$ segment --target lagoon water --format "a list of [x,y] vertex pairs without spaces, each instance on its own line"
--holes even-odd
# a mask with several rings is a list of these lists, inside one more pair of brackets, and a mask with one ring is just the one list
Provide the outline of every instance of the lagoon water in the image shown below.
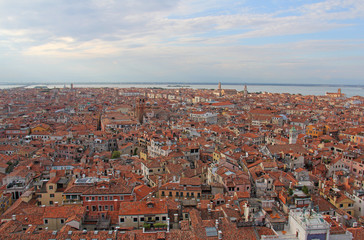
[[[263,85],[251,85],[247,84],[248,92],[260,92],[283,93],[297,94],[308,95],[325,95],[326,92],[337,92],[338,88],[341,88],[342,93],[346,94],[347,97],[358,96],[364,96],[364,86],[339,86],[307,85],[303,86],[295,85]],[[76,83],[74,85],[75,88],[99,88],[103,87],[112,88],[129,88],[133,87],[138,88],[164,88],[168,89],[184,87],[184,88],[205,89],[217,89],[217,84],[203,84],[199,85],[191,84],[135,84],[127,83],[129,84],[121,83],[100,83],[96,84]],[[38,85],[0,85],[0,89],[20,87],[33,88],[39,86],[45,86],[49,88],[57,88],[70,87],[70,84],[65,85],[57,84],[40,84]],[[222,88],[229,89],[235,89],[239,91],[244,91],[244,84],[236,85],[224,85],[222,82]]]

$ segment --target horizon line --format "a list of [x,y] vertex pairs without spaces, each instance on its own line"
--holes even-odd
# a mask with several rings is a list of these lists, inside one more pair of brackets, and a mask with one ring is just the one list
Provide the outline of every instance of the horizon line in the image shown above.
[[[92,82],[94,83],[86,82],[67,82],[43,83],[39,82],[21,83],[12,83],[0,82],[0,85],[6,85],[23,86],[23,87],[35,85],[45,86],[50,85],[68,85],[72,84],[81,85],[92,85],[113,84],[117,84],[121,85],[132,84],[141,85],[145,84],[154,85],[183,85],[180,87],[187,87],[184,85],[218,85],[220,82],[195,82],[191,83],[187,82]],[[297,83],[253,83],[246,82],[242,83],[229,82],[225,83],[221,82],[222,85],[235,85],[237,86],[241,85],[245,85],[250,86],[248,85],[282,86],[302,86],[313,87],[317,86],[324,87],[322,86],[337,87],[364,87],[364,85],[358,84],[329,84]]]

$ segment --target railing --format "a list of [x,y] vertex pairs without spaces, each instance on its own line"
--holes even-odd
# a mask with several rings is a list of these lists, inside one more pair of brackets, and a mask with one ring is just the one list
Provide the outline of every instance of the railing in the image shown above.
[[261,238],[263,240],[297,240],[297,237],[295,235],[291,234],[287,235],[282,235],[278,236],[274,235],[262,235]]
[[98,222],[96,221],[98,221],[100,217],[98,216],[87,215],[84,217],[84,221]]
[[[290,216],[296,220],[299,224],[307,229],[312,229],[319,230],[319,229],[324,230],[329,229],[329,225],[324,219],[321,223],[321,221],[319,217],[318,216],[317,221],[320,221],[319,223],[309,223],[310,219],[310,217],[300,216],[295,215],[297,214],[290,214]],[[316,214],[315,212],[314,214]],[[307,221],[309,222],[306,222]]]
[[82,200],[72,199],[65,199],[67,200],[63,200],[63,203],[64,205],[69,204],[83,204],[83,201]]
[[155,228],[152,227],[147,229],[143,227],[143,233],[148,233],[163,232],[167,232],[168,230],[168,228],[167,227]]

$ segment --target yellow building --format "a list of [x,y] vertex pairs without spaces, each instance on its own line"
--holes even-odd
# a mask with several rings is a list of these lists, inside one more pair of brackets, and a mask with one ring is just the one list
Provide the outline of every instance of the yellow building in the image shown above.
[[353,136],[351,136],[351,141],[359,145],[364,145],[364,133],[361,133],[357,134]]
[[122,229],[125,228],[136,228],[138,229],[144,227],[146,224],[150,226],[157,227],[157,226],[167,228],[168,226],[168,210],[166,202],[163,200],[148,200],[150,201],[130,202],[121,202],[120,207],[118,214],[119,220],[119,225]]
[[346,212],[351,215],[354,215],[354,201],[349,198],[338,189],[334,188],[331,188],[327,196],[328,197],[328,201],[336,207],[336,208],[344,210]]
[[324,133],[325,128],[324,126],[320,127],[322,126],[312,125],[310,125],[306,127],[306,135],[309,135],[313,137],[317,137],[315,138],[322,136]]
[[147,158],[148,156],[146,152],[141,151],[139,154],[141,159],[145,160],[146,162],[147,160]]
[[198,198],[198,199],[202,198],[202,194],[201,179],[199,178],[181,178],[179,182],[170,182],[163,185],[159,188],[158,195],[161,198],[170,197],[168,198],[177,199],[187,199]]
[[63,197],[62,195],[69,182],[69,179],[62,177],[63,178],[57,177],[53,177],[47,182],[43,181],[34,185],[36,185],[36,193],[38,204],[39,205],[51,206],[57,204],[62,205],[63,201]]
[[221,157],[221,153],[218,151],[216,149],[213,153],[213,161],[218,163]]
[[4,194],[4,192],[2,191],[0,191],[0,214],[1,214],[7,210],[12,204],[13,203],[12,201],[12,197],[11,193]]
[[33,128],[31,128],[31,133],[43,132],[50,131],[51,129],[49,125],[45,124],[41,124]]
[[43,227],[46,228],[47,226],[48,230],[60,230],[64,225],[68,225],[72,227],[72,228],[79,229],[82,225],[82,220],[84,217],[86,213],[86,208],[82,206],[79,206],[69,205],[67,206],[59,206],[45,207],[45,209],[43,217]]

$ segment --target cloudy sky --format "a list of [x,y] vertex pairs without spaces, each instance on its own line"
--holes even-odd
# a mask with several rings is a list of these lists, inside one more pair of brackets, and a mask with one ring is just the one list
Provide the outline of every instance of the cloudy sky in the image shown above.
[[35,82],[39,83],[102,82],[196,82],[277,83],[364,84],[364,0],[358,0],[210,0],[15,0],[0,0],[0,83],[18,83]]

